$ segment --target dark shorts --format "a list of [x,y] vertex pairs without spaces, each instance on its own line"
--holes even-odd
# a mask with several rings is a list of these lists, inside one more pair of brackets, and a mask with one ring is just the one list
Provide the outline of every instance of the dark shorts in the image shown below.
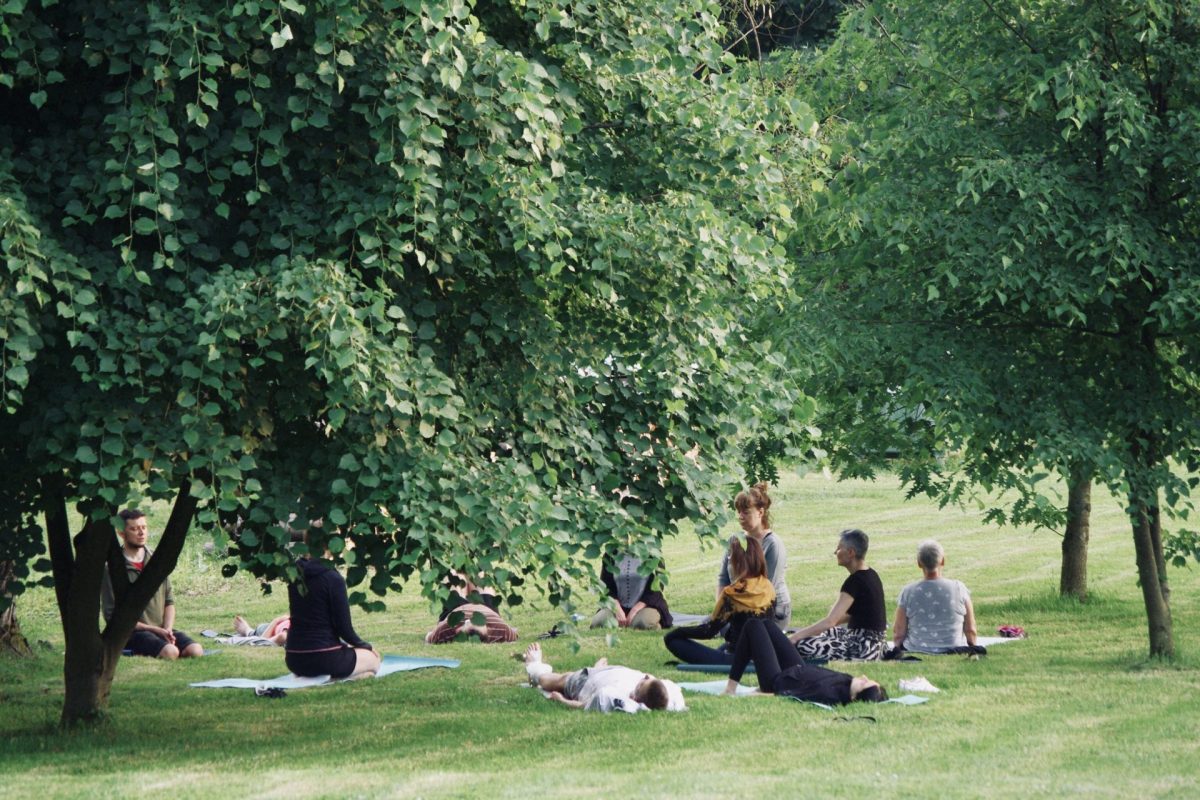
[[585,668],[568,674],[564,683],[562,694],[567,700],[578,700],[582,690],[586,683],[589,677],[589,670]]
[[[126,645],[133,655],[139,656],[158,657],[161,651],[168,643],[165,639],[152,632],[144,630],[135,630]],[[175,645],[181,653],[188,647],[196,642],[179,630],[172,630],[175,637]]]
[[289,670],[298,676],[305,677],[313,677],[328,675],[334,679],[346,678],[354,672],[357,660],[355,648],[345,646],[336,650],[307,653],[286,652],[285,663]]

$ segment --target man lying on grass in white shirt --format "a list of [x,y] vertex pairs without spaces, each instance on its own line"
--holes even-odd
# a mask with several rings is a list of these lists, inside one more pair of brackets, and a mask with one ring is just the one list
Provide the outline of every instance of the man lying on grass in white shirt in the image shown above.
[[618,711],[630,713],[646,710],[687,710],[677,686],[646,673],[621,666],[609,666],[606,658],[601,658],[591,667],[567,673],[555,673],[550,665],[543,662],[540,644],[535,642],[526,649],[524,659],[531,684],[546,693],[549,698],[571,707],[603,712]]

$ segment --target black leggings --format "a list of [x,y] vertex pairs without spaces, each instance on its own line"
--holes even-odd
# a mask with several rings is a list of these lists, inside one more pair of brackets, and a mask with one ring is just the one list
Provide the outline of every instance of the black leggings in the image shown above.
[[745,622],[734,649],[732,664],[729,674],[731,680],[740,681],[747,664],[752,660],[755,665],[761,692],[774,693],[775,680],[784,669],[805,663],[790,640],[774,623],[751,617]]

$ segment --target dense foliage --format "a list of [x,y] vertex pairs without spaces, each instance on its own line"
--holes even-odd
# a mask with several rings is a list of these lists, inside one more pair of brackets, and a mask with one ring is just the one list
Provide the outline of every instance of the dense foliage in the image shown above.
[[779,239],[792,229],[792,204],[779,163],[802,173],[816,125],[800,102],[769,102],[730,78],[715,6],[705,2],[383,0],[373,2],[8,2],[0,10],[0,209],[3,363],[0,459],[8,476],[0,500],[6,555],[23,562],[42,546],[37,514],[79,503],[110,541],[112,512],[125,503],[190,496],[202,526],[224,525],[241,564],[264,577],[288,574],[285,521],[323,520],[330,550],[349,564],[348,581],[381,596],[416,574],[433,596],[450,568],[482,570],[517,602],[524,582],[560,602],[601,553],[632,547],[649,554],[687,518],[709,535],[720,521],[736,459],[733,434],[765,402],[755,322],[786,275]]
[[1173,461],[1194,473],[1200,410],[1195,389],[1200,379],[1200,226],[1195,196],[1200,135],[1200,84],[1193,66],[1200,55],[1200,11],[1192,2],[1013,3],[973,2],[865,3],[849,17],[823,63],[823,112],[841,124],[822,238],[805,242],[801,257],[807,275],[804,339],[828,357],[812,386],[827,402],[823,422],[833,431],[833,458],[851,471],[891,447],[913,456],[904,476],[913,489],[956,500],[990,488],[1017,488],[1022,499],[1004,512],[1019,520],[1052,520],[1056,511],[1043,483],[1049,470],[1066,476],[1089,472],[1128,498],[1141,584],[1149,613],[1151,653],[1172,652],[1160,506],[1185,512],[1196,480],[1176,476]]

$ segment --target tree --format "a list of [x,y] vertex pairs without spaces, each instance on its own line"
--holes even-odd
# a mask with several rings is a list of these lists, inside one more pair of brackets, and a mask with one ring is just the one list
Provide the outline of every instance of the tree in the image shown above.
[[864,3],[844,21],[838,40],[826,53],[824,85],[841,87],[824,112],[844,121],[841,144],[833,146],[824,236],[798,256],[807,291],[803,317],[836,369],[829,394],[843,416],[877,426],[859,442],[878,442],[881,428],[903,443],[897,412],[921,409],[917,443],[925,455],[903,473],[910,487],[953,502],[980,490],[1017,489],[1019,500],[994,514],[1011,519],[1062,519],[1046,492],[1047,467],[1072,481],[1089,474],[1126,496],[1153,656],[1174,653],[1161,514],[1187,511],[1196,479],[1172,472],[1175,463],[1190,475],[1197,468],[1197,362],[1200,328],[1196,182],[1200,80],[1192,66],[1200,52],[1196,4],[1171,2],[1007,3],[985,2]]
[[[228,538],[236,563],[265,579],[294,575],[287,528],[322,519],[325,542],[347,569],[353,600],[369,609],[413,575],[436,598],[449,571],[485,571],[514,604],[531,588],[568,607],[573,581],[594,576],[589,560],[620,547],[656,560],[659,541],[688,519],[709,536],[720,522],[734,463],[728,439],[758,401],[752,320],[786,276],[781,240],[794,224],[778,161],[802,162],[814,120],[803,103],[770,103],[729,80],[715,8],[707,2],[414,1],[208,4],[186,2],[14,3],[0,14],[0,210],[4,257],[2,461],[17,479],[0,504],[0,519],[33,558],[42,514],[67,642],[64,723],[102,711],[116,658],[145,598],[169,571],[193,522]],[[174,509],[151,566],[123,599],[104,631],[96,627],[99,581],[113,553],[112,515],[121,505],[146,499],[171,500]],[[73,539],[66,523],[71,505],[86,521]]]

